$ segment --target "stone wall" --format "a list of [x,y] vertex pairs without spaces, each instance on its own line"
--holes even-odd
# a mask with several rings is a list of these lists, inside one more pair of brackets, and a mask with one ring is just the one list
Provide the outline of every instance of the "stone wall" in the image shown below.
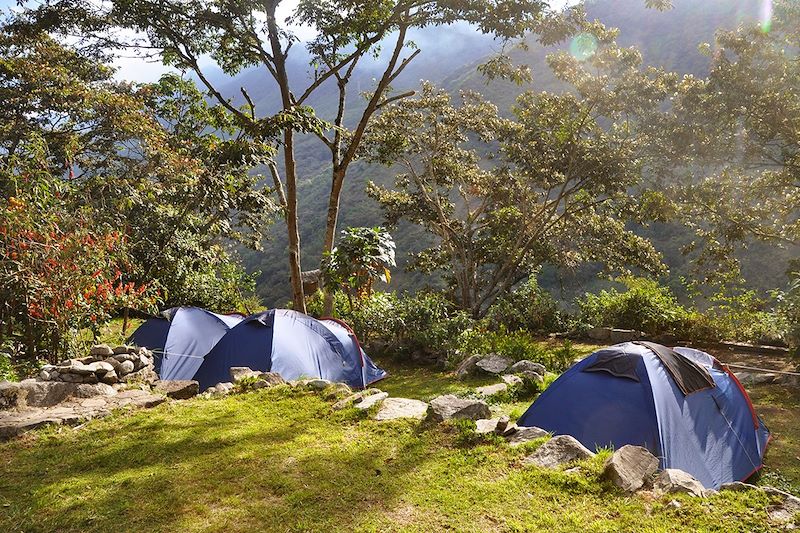
[[100,383],[111,385],[118,383],[143,382],[150,384],[159,379],[154,370],[153,354],[145,348],[140,348],[129,346],[120,346],[113,348],[104,344],[93,346],[89,355],[85,357],[65,360],[56,365],[45,365],[40,372],[37,381],[76,383],[85,383],[89,384]]

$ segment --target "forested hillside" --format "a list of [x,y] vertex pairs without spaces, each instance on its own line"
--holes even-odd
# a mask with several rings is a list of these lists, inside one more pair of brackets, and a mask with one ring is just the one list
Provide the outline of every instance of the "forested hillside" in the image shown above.
[[[640,48],[645,63],[682,73],[701,75],[707,70],[709,58],[698,51],[700,43],[712,42],[716,29],[734,29],[739,23],[756,21],[761,2],[717,0],[700,2],[677,0],[671,10],[660,12],[648,9],[638,0],[600,0],[588,4],[589,16],[620,30],[619,44]],[[552,91],[562,90],[544,60],[554,50],[531,44],[529,51],[515,50],[512,55],[516,62],[529,65],[533,72],[532,86],[500,82],[487,83],[477,69],[483,58],[496,51],[500,45],[463,24],[411,35],[422,51],[393,85],[399,91],[418,89],[420,80],[427,80],[453,93],[463,90],[478,91],[495,103],[503,114],[508,113],[518,94],[529,89]],[[299,170],[300,228],[304,254],[302,261],[304,270],[318,268],[324,228],[324,217],[330,182],[330,165],[326,147],[315,137],[309,135],[297,140],[297,150]],[[267,305],[283,305],[291,295],[285,255],[287,240],[284,225],[276,224],[270,230],[262,252],[241,249],[248,270],[261,272],[256,289]],[[384,184],[392,183],[393,170],[359,161],[352,166],[345,181],[339,227],[379,225],[384,221],[379,206],[364,193],[368,180]],[[774,250],[759,243],[742,255],[742,269],[749,285],[760,290],[784,285],[787,262],[797,251]],[[671,270],[667,284],[677,289],[691,266],[680,249],[692,240],[690,232],[680,226],[658,224],[636,230],[652,240]],[[593,289],[602,283],[590,267],[577,272],[544,271],[541,283],[569,302],[579,292]],[[276,88],[256,82],[256,72],[246,72],[229,84],[228,93],[236,96],[244,85],[260,109],[278,109]],[[402,225],[394,232],[397,243],[399,265],[403,267],[408,252],[418,250],[431,239],[419,226]],[[333,119],[336,100],[335,83],[327,82],[309,102],[324,119]],[[362,91],[369,91],[377,74],[363,69],[354,81],[358,90],[350,92],[346,117],[363,107]],[[393,276],[392,287],[398,290],[415,290],[437,279],[400,270]],[[312,67],[296,59],[289,76],[301,83],[313,76]]]

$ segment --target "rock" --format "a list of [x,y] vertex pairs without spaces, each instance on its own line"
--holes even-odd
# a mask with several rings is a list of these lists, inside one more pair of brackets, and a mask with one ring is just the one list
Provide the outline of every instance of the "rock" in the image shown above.
[[591,327],[586,332],[586,336],[591,339],[601,341],[606,341],[610,340],[611,336],[611,328],[603,327]]
[[676,346],[679,342],[679,338],[675,334],[669,333],[661,333],[650,338],[651,341],[665,346]]
[[114,396],[118,393],[114,388],[107,384],[101,383],[94,384],[80,384],[76,386],[70,395],[75,398],[91,398],[97,396]]
[[689,474],[679,469],[664,469],[658,476],[654,484],[654,491],[660,496],[665,494],[678,493],[687,493],[693,496],[699,497],[703,497],[705,492],[705,488],[699,481]]
[[740,491],[755,490],[759,490],[759,487],[739,481],[724,483],[720,486],[719,491]]
[[512,362],[510,359],[494,354],[492,354],[479,360],[475,365],[478,368],[485,372],[492,374],[501,374],[507,369],[508,369]]
[[129,360],[123,360],[116,371],[121,377],[126,375],[134,371],[135,366],[133,362]]
[[794,519],[800,512],[800,498],[776,488],[765,486],[763,488],[764,492],[771,496],[776,498],[778,502],[770,506],[767,511],[770,521],[784,524],[793,523]]
[[347,384],[343,383],[335,383],[328,387],[325,391],[325,399],[329,400],[333,400],[344,397],[348,397],[352,394],[352,390]]
[[237,383],[245,378],[258,377],[261,371],[255,371],[247,367],[231,367],[229,371],[232,383]]
[[157,382],[154,387],[154,390],[159,393],[163,394],[170,398],[177,399],[188,399],[195,396],[199,393],[199,382],[192,380],[163,380]]
[[320,391],[326,388],[332,384],[332,382],[325,379],[317,378],[306,381],[305,385],[309,390],[313,390]]
[[481,360],[482,357],[479,355],[472,355],[463,360],[457,367],[455,371],[456,378],[463,378],[468,376],[474,373],[476,368],[476,363]]
[[633,330],[619,329],[610,329],[610,342],[614,344],[639,340],[643,335],[641,332]]
[[118,376],[114,370],[108,372],[101,377],[100,380],[103,383],[111,385],[115,384],[119,382]]
[[340,410],[350,406],[355,403],[360,401],[366,396],[383,392],[378,389],[368,389],[359,391],[348,396],[347,397],[336,402],[332,407],[335,410]]
[[555,468],[561,465],[593,457],[595,454],[589,450],[573,437],[568,435],[560,435],[552,438],[547,441],[532,454],[525,459],[525,463],[544,468]]
[[603,473],[603,477],[610,480],[616,486],[627,492],[634,492],[640,489],[645,483],[658,469],[659,461],[650,451],[643,447],[630,445],[625,445],[617,450],[606,460]]
[[427,420],[437,423],[451,419],[466,419],[477,420],[483,418],[489,418],[491,414],[488,405],[482,401],[461,399],[453,395],[444,395],[433,399],[430,403],[427,415]]
[[423,419],[427,412],[428,404],[420,400],[404,398],[386,398],[383,401],[379,410],[375,416],[375,420],[392,420],[402,418]]
[[672,500],[671,501],[667,503],[667,507],[675,509],[680,509],[683,505],[678,501],[674,499]]
[[506,392],[509,386],[505,383],[496,383],[498,384],[489,385],[476,388],[476,394],[482,397],[488,398],[505,392]]
[[229,382],[224,382],[222,383],[218,383],[214,386],[209,388],[205,391],[206,394],[214,396],[219,396],[226,395],[233,391],[234,387],[233,383]]
[[495,430],[496,433],[502,435],[508,428],[510,424],[510,419],[508,415],[504,415],[498,418]]
[[106,357],[114,354],[114,350],[113,350],[106,344],[99,344],[93,346],[90,351],[90,356],[95,356]]
[[509,431],[508,427],[502,434],[507,437],[508,443],[512,446],[517,446],[550,435],[547,431],[537,427],[528,427],[524,426],[518,427],[515,426],[513,431]]
[[485,434],[496,433],[496,429],[499,421],[499,419],[480,419],[476,421],[476,433],[481,434]]
[[90,366],[86,364],[80,362],[76,360],[72,360],[70,365],[64,370],[59,369],[59,373],[69,373],[79,375],[85,375],[94,374],[94,369]]
[[93,373],[88,375],[82,376],[81,383],[83,383],[94,384],[99,382],[97,375]]
[[138,349],[134,346],[125,345],[121,345],[113,348],[112,353],[115,355],[134,353],[138,353]]
[[736,372],[735,374],[738,380],[744,385],[753,385],[772,384],[779,381],[779,375],[774,373],[766,373]]
[[114,366],[104,361],[100,361],[92,363],[88,366],[93,369],[94,373],[98,375],[98,376],[102,376],[109,372],[115,372]]
[[159,377],[152,367],[146,367],[139,370],[120,377],[120,381],[127,383],[141,382],[147,384],[152,384],[158,381]]
[[121,363],[125,361],[129,361],[133,362],[134,359],[138,357],[138,355],[134,354],[127,353],[123,353],[121,354],[116,354],[111,357],[120,363]]
[[270,386],[278,385],[286,383],[284,379],[279,373],[275,372],[261,372],[258,377],[260,381],[264,381]]
[[512,365],[508,370],[511,373],[515,374],[528,372],[532,372],[543,376],[546,372],[546,368],[541,364],[528,360],[520,360]]
[[21,388],[18,383],[7,381],[2,381],[0,384],[0,410],[11,409],[19,407],[23,407],[27,404],[25,400],[28,393],[25,389]]
[[538,373],[531,371],[523,371],[516,374],[516,375],[531,382],[539,384],[543,384],[544,380],[543,376]]
[[53,381],[59,374],[55,368],[51,369],[42,368],[39,373],[39,378],[43,381]]
[[519,386],[523,384],[523,379],[516,375],[512,374],[506,374],[501,376],[502,381],[508,386],[513,387]]
[[356,408],[364,410],[368,409],[376,405],[387,398],[388,398],[388,393],[382,392],[372,394],[370,395],[364,396],[358,401],[354,405]]

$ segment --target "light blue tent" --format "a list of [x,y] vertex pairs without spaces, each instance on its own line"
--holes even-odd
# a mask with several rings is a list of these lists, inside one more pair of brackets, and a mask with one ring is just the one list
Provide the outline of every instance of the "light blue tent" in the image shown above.
[[129,338],[130,343],[147,348],[154,352],[156,371],[162,380],[190,379],[200,366],[204,358],[230,329],[243,320],[242,316],[217,314],[197,307],[176,307],[164,311],[160,317],[151,318],[141,325]]
[[230,367],[248,367],[254,370],[278,372],[285,380],[305,378],[321,378],[336,382],[343,382],[354,388],[364,388],[386,376],[386,372],[376,367],[361,348],[355,335],[345,324],[332,319],[320,320],[291,310],[273,309],[247,318],[234,327],[219,341],[205,358],[196,373],[190,376],[186,374],[179,379],[194,379],[199,381],[201,391],[220,382],[229,381]]
[[555,434],[571,435],[590,449],[608,445],[618,448],[627,444],[643,446],[659,458],[661,468],[675,468],[687,471],[709,488],[718,488],[722,483],[745,480],[761,468],[763,456],[770,436],[768,429],[756,414],[747,394],[735,376],[711,355],[694,349],[678,347],[670,349],[655,343],[622,343],[597,351],[573,366],[546,389],[518,421],[520,426],[536,426]]

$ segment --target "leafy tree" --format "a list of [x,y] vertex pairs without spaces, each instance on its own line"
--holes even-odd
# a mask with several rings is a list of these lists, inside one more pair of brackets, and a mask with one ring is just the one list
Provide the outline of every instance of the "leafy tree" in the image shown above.
[[[248,0],[121,0],[100,4],[78,0],[48,0],[32,17],[44,27],[67,29],[77,25],[83,33],[102,34],[100,43],[156,49],[166,63],[194,73],[212,98],[231,114],[238,127],[257,142],[272,141],[273,125],[279,125],[283,177],[277,164],[268,165],[286,221],[289,240],[289,261],[295,309],[305,310],[301,277],[301,251],[297,217],[297,180],[299,174],[295,159],[295,132],[314,133],[331,152],[331,185],[323,253],[332,250],[343,182],[350,164],[355,160],[366,130],[375,114],[389,103],[414,93],[396,93],[391,85],[419,52],[407,33],[413,29],[467,22],[507,43],[534,30],[546,45],[557,41],[574,27],[571,17],[559,17],[541,0],[471,0],[467,1],[413,0],[370,1],[356,0],[301,0],[287,21],[312,29],[317,36],[305,45],[314,71],[311,80],[298,88],[287,67],[295,54],[297,38],[275,15],[281,0],[255,2]],[[276,87],[280,97],[280,111],[274,116],[265,117],[244,88],[240,90],[244,105],[238,106],[224,88],[211,77],[201,58],[210,57],[225,74],[233,77],[245,68],[259,67],[268,85]],[[380,58],[381,47],[388,42],[392,45],[375,85],[350,129],[345,121],[348,86],[358,65],[368,58]],[[326,82],[337,84],[338,102],[332,128],[318,119],[308,106],[311,97]],[[526,79],[525,72],[502,60],[489,64],[486,74]],[[138,31],[137,37],[121,43],[116,28]]]
[[260,245],[263,228],[275,210],[268,191],[255,186],[262,177],[250,172],[272,156],[272,147],[234,135],[228,114],[209,104],[192,83],[170,74],[156,84],[136,85],[115,82],[102,54],[66,46],[13,18],[5,21],[0,39],[0,93],[4,102],[0,127],[0,155],[7,164],[33,136],[44,144],[37,157],[53,176],[62,176],[70,185],[63,197],[78,209],[93,210],[90,217],[97,224],[116,229],[127,239],[129,259],[124,274],[126,282],[159,287],[164,304],[197,304],[225,311],[235,307],[254,280],[246,275],[229,250],[229,242],[238,241],[253,247]]
[[0,163],[0,185],[5,193],[0,204],[0,325],[0,350],[12,352],[18,364],[21,359],[33,361],[45,356],[52,362],[75,346],[77,333],[86,327],[98,333],[99,326],[122,306],[150,310],[155,298],[147,286],[128,281],[124,273],[128,268],[128,242],[126,236],[95,219],[93,209],[76,208],[70,197],[77,187],[47,170],[46,143],[32,134],[19,143],[14,154]]
[[379,280],[388,284],[391,279],[390,268],[395,267],[395,244],[390,234],[383,228],[365,228],[359,227],[343,230],[339,244],[328,254],[323,263],[323,274],[324,284],[329,293],[341,289],[347,294],[352,311],[354,295],[359,302],[371,295],[374,281]]
[[386,164],[398,164],[403,172],[397,178],[395,191],[370,184],[369,193],[383,205],[390,225],[404,219],[420,224],[438,238],[437,245],[417,256],[416,267],[428,270],[443,268],[452,285],[455,300],[475,316],[481,316],[491,304],[545,262],[569,268],[593,260],[617,270],[631,264],[657,273],[662,267],[653,246],[626,229],[626,221],[641,221],[653,216],[652,210],[641,208],[653,195],[630,196],[629,191],[641,183],[641,170],[649,137],[638,122],[656,111],[675,81],[673,76],[656,69],[641,70],[641,57],[634,49],[621,49],[614,44],[615,33],[593,23],[586,27],[596,48],[582,60],[564,53],[549,58],[555,74],[573,85],[575,93],[558,95],[529,92],[520,96],[512,120],[500,117],[496,108],[475,94],[462,94],[460,106],[452,106],[450,96],[425,84],[420,97],[398,103],[378,117],[370,142],[371,158]]
[[795,1],[776,1],[772,17],[757,24],[747,24],[734,31],[718,32],[714,47],[706,46],[705,51],[711,55],[711,70],[706,78],[685,77],[679,85],[667,112],[653,121],[654,131],[660,130],[662,140],[652,146],[656,151],[654,174],[676,202],[682,220],[696,231],[697,238],[692,247],[700,251],[700,264],[713,277],[722,273],[727,280],[738,276],[737,250],[756,239],[794,248],[800,243],[800,73],[796,52],[800,42],[800,12]]

